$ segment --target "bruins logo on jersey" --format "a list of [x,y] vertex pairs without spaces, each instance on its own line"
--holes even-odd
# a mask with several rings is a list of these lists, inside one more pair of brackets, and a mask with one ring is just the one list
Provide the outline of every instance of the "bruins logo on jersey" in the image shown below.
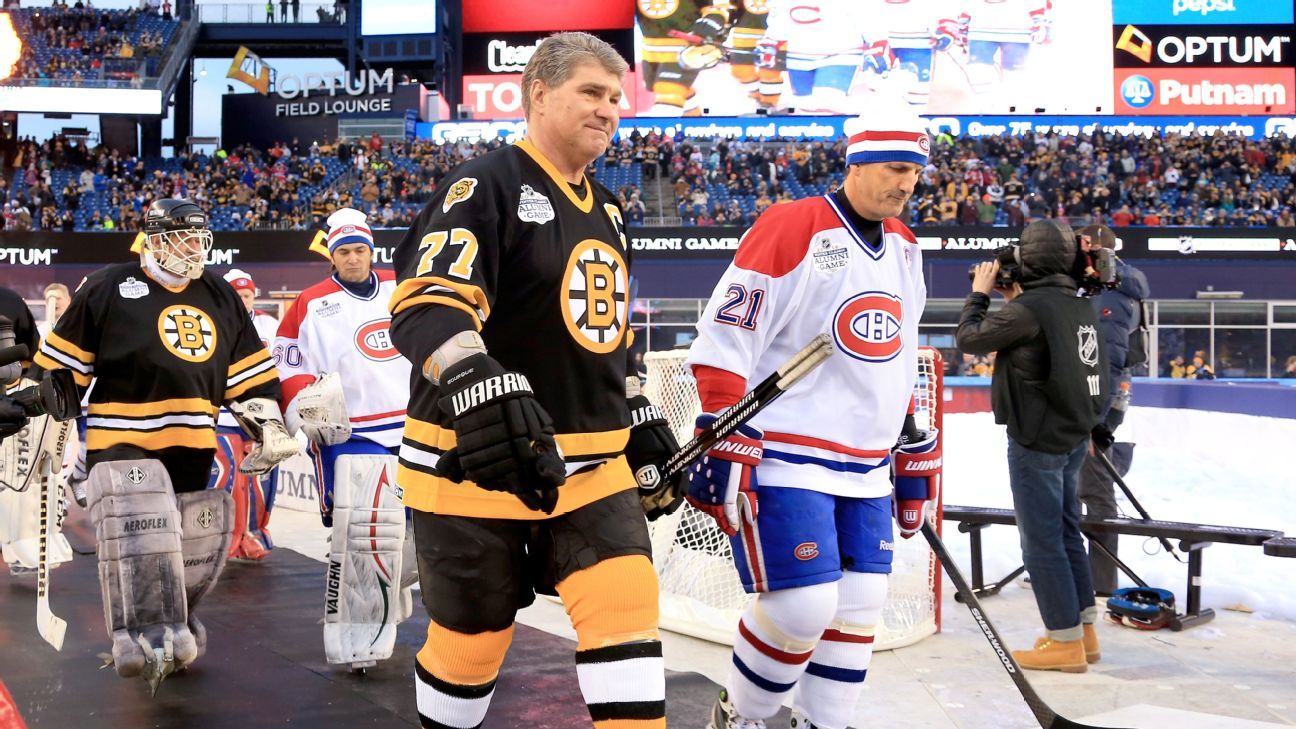
[[744,0],[743,3],[744,8],[750,13],[761,15],[767,14],[769,10],[769,4],[768,0]]
[[467,177],[454,182],[443,201],[442,208],[443,213],[447,213],[456,204],[468,200],[473,194],[478,181],[476,178]]
[[637,0],[637,5],[640,13],[644,16],[651,19],[658,20],[666,18],[673,14],[678,10],[680,0]]
[[213,319],[203,311],[191,305],[177,305],[168,307],[158,316],[158,333],[166,348],[178,357],[189,362],[203,362],[210,358],[215,349],[217,341],[217,333]]
[[567,328],[574,340],[586,349],[599,354],[611,353],[621,346],[628,321],[629,285],[627,268],[619,253],[610,244],[594,239],[586,239],[575,246],[567,264],[561,291],[562,311]]

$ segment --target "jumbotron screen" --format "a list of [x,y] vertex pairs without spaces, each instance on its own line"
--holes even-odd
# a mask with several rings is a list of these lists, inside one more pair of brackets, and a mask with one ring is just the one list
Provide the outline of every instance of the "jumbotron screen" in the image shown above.
[[740,0],[727,8],[682,0],[638,0],[637,11],[636,58],[644,84],[637,96],[639,115],[668,116],[684,114],[743,115],[760,110],[815,114],[857,114],[880,103],[903,99],[923,113],[939,114],[1078,113],[1112,113],[1112,4],[1093,0],[874,0]]
[[365,0],[361,5],[361,36],[421,34],[435,34],[437,30],[437,3],[433,0]]

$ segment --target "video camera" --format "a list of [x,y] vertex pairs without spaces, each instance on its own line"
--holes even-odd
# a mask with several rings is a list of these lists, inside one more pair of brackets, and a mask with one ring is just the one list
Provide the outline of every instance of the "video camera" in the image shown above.
[[[1075,280],[1079,292],[1082,296],[1089,297],[1099,294],[1104,290],[1118,288],[1120,281],[1116,267],[1117,258],[1113,250],[1105,247],[1089,247],[1089,236],[1077,235],[1076,256],[1069,275]],[[1020,246],[1015,244],[998,250],[993,257],[1001,265],[994,285],[995,289],[1006,289],[1021,281]],[[970,281],[974,279],[977,264],[972,264],[968,273]]]

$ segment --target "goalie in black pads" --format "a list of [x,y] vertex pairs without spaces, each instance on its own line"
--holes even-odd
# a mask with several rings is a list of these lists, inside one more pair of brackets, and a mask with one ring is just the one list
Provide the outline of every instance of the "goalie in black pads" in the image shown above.
[[[583,174],[588,164],[604,152],[617,125],[625,63],[608,44],[584,33],[562,33],[547,38],[528,63],[522,80],[527,139],[464,163],[448,176],[395,251],[399,286],[391,300],[393,341],[416,366],[397,475],[415,530],[423,602],[431,618],[427,641],[417,657],[417,703],[423,727],[478,727],[483,722],[511,636],[516,611],[532,603],[536,590],[561,595],[578,636],[576,662],[582,691],[596,728],[664,728],[664,669],[657,627],[658,591],[643,512],[667,511],[680,501],[680,480],[657,487],[652,474],[677,448],[670,430],[643,397],[626,399],[630,257],[621,210],[612,194]],[[651,487],[636,490],[636,471]]]
[[140,261],[109,266],[89,276],[36,354],[35,363],[46,369],[67,368],[82,391],[96,381],[89,398],[87,421],[88,504],[96,526],[100,580],[115,669],[123,678],[143,674],[153,692],[170,672],[185,667],[205,651],[206,632],[192,610],[213,587],[225,563],[232,524],[232,502],[227,491],[205,489],[216,448],[215,419],[220,405],[227,405],[256,445],[239,466],[245,473],[263,473],[299,450],[295,440],[287,435],[277,403],[280,392],[278,373],[236,293],[225,280],[202,269],[212,241],[207,215],[191,201],[166,199],[153,202],[146,211]]

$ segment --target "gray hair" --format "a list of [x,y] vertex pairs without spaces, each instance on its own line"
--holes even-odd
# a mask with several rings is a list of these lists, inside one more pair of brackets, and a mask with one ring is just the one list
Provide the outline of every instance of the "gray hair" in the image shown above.
[[536,81],[542,81],[551,88],[565,83],[579,64],[590,62],[598,63],[604,70],[623,78],[628,69],[628,64],[610,44],[595,36],[582,32],[562,32],[547,37],[540,44],[526,65],[522,80],[522,101],[524,116],[530,116],[530,92]]

